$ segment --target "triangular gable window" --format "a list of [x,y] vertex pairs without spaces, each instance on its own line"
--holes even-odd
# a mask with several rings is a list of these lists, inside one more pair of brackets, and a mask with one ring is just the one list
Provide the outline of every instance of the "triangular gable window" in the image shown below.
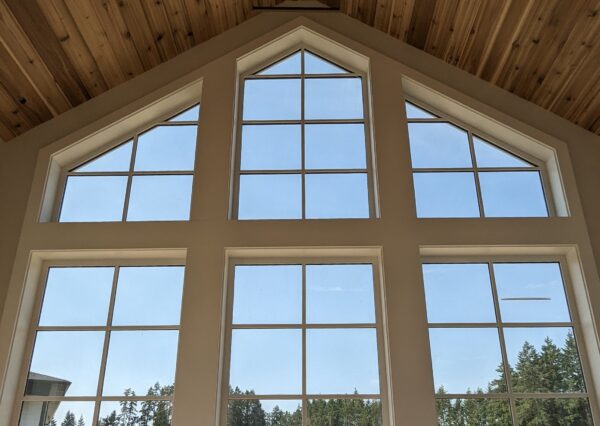
[[475,154],[478,167],[504,167],[527,168],[535,167],[535,166],[511,153],[492,144],[476,136],[473,137]]
[[255,74],[256,75],[297,75],[302,74],[302,58],[304,58],[304,74],[310,75],[349,74],[349,71],[321,57],[306,50],[300,50],[267,67]]
[[308,51],[305,51],[305,74],[346,74],[350,72]]
[[439,117],[413,104],[409,102],[405,102],[406,113],[408,119],[434,119]]
[[73,172],[124,172],[128,171],[130,167],[133,141],[130,140],[114,148],[79,167],[75,168]]
[[277,62],[274,64],[269,66],[256,74],[260,75],[295,75],[301,73],[301,51],[298,51]]
[[197,122],[199,118],[200,107],[201,106],[197,105],[184,111],[174,116],[167,121],[171,122]]

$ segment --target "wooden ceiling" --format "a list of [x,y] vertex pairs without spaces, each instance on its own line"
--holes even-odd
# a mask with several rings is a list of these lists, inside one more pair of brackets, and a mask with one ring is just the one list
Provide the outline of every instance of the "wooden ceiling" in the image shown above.
[[[264,9],[278,5],[282,0],[0,0],[0,138],[7,141],[35,126],[105,91],[250,18]],[[327,5],[533,102],[595,133],[600,135],[600,0],[323,0]]]

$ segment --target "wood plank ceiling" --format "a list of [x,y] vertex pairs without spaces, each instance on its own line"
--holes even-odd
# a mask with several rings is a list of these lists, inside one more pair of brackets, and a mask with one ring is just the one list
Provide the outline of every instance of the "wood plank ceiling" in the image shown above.
[[[0,138],[7,141],[35,126],[105,91],[250,18],[265,8],[276,6],[282,0],[0,0]],[[533,102],[595,133],[600,135],[600,0],[328,0],[322,2],[361,21]]]

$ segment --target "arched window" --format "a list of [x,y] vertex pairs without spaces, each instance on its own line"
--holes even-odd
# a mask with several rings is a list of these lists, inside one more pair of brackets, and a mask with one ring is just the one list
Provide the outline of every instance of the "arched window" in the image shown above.
[[63,222],[151,221],[189,220],[199,109],[198,104],[168,119],[116,146],[74,167],[66,168],[64,190],[60,197],[58,221]]
[[335,64],[303,48],[290,53],[282,59],[253,73],[243,76],[236,170],[235,216],[239,219],[314,219],[337,218],[368,218],[373,216],[372,173],[364,76]]
[[436,114],[411,102],[406,102],[410,146],[417,211],[417,216],[422,218],[451,217],[547,217],[550,212],[543,185],[543,170],[534,158],[526,158],[526,154],[511,152],[508,147],[493,143],[471,128],[454,124],[452,118]]

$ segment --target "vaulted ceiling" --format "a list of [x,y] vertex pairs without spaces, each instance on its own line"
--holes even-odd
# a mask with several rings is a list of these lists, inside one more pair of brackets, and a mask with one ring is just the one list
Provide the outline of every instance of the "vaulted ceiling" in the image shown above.
[[[149,69],[269,8],[287,6],[319,5],[317,1],[303,2],[272,0],[0,0],[0,138],[7,141],[35,126]],[[346,14],[535,103],[595,133],[600,135],[600,0],[322,0],[322,4]]]

